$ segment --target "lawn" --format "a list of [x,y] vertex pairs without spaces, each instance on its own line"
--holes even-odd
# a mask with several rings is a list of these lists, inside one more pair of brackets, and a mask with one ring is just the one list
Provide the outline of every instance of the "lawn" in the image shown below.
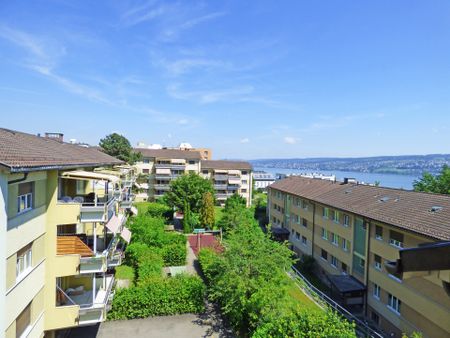
[[217,206],[214,207],[215,213],[215,221],[216,225],[217,225],[219,221],[220,221],[223,216],[223,207]]
[[138,210],[138,214],[145,214],[147,211],[148,206],[152,203],[150,202],[137,202],[133,204],[136,206]]
[[315,312],[322,312],[323,310],[312,300],[302,291],[296,283],[292,283],[292,285],[289,291],[289,294],[300,303],[302,304],[302,307]]

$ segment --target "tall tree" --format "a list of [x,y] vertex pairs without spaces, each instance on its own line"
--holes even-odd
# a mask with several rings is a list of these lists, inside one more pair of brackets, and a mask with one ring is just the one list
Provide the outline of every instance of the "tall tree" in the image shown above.
[[130,164],[133,164],[137,161],[141,159],[142,155],[138,152],[134,152],[128,139],[122,135],[115,133],[113,133],[108,135],[101,139],[99,145],[103,150],[106,153]]
[[202,225],[208,228],[212,229],[214,226],[215,222],[214,203],[214,199],[212,194],[209,190],[203,196],[202,204],[200,212],[200,221]]
[[170,190],[165,195],[164,200],[169,206],[174,207],[179,210],[184,210],[186,201],[189,205],[189,208],[192,213],[199,213],[201,208],[203,195],[207,192],[214,193],[213,185],[211,181],[203,178],[195,173],[188,173],[190,174],[184,175],[170,182]]
[[419,180],[414,181],[413,186],[415,191],[428,192],[433,193],[446,194],[450,195],[450,168],[448,165],[444,165],[440,173],[435,176],[431,174],[426,172],[422,176]]

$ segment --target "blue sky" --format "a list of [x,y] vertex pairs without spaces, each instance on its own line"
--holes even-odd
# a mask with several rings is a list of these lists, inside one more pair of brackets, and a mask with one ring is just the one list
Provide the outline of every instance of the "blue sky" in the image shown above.
[[450,1],[404,1],[201,1],[37,1],[1,1],[0,6],[0,126],[28,132],[62,131],[66,137],[95,144],[105,135],[112,132],[123,133],[134,145],[138,141],[174,146],[185,140],[196,146],[212,147],[215,158],[239,158],[243,159],[289,157],[354,156],[441,153],[450,153]]

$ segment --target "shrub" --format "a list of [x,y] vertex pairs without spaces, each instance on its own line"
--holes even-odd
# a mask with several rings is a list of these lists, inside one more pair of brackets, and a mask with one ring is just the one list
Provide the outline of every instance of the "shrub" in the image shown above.
[[162,257],[156,252],[149,249],[144,256],[140,257],[138,264],[137,274],[138,280],[138,285],[144,284],[156,277],[161,277],[162,273],[163,261]]
[[198,255],[198,259],[200,266],[205,278],[208,285],[210,284],[214,276],[218,275],[218,270],[220,267],[220,258],[212,249],[208,248],[204,248],[200,250]]
[[117,279],[130,280],[132,283],[134,280],[135,276],[135,272],[133,267],[125,265],[122,265],[115,268],[115,278]]
[[149,252],[149,250],[148,246],[142,243],[136,242],[134,242],[127,246],[126,250],[125,251],[125,263],[130,266],[131,266],[136,269],[138,268],[138,264],[139,260]]
[[170,219],[172,216],[173,210],[168,206],[162,203],[154,202],[150,203],[149,202],[147,209],[146,214],[151,217],[156,218]]
[[117,291],[113,301],[112,309],[108,314],[108,318],[114,320],[124,319],[143,318],[153,316],[172,315],[186,313],[199,313],[204,311],[204,301],[205,287],[200,278],[196,276],[180,275],[172,278],[154,278],[151,283]]
[[[166,245],[160,249],[160,252],[164,262],[164,266],[179,266],[186,265],[186,256],[187,258],[186,244],[182,243],[174,243]],[[179,237],[181,236],[176,236]]]

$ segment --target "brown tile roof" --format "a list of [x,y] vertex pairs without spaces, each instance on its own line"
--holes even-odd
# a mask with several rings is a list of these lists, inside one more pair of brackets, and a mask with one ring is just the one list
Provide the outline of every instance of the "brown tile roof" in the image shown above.
[[153,158],[176,159],[201,159],[201,155],[199,151],[194,151],[175,149],[153,149],[135,148],[135,152],[139,152],[146,158]]
[[63,168],[68,168],[80,166],[96,166],[122,164],[123,162],[100,151],[94,148],[64,143],[55,140],[16,131],[0,128],[0,164],[8,168],[13,172],[23,172],[37,170]]
[[252,166],[249,162],[241,161],[218,160],[204,160],[201,164],[202,169],[218,169],[239,170],[252,170]]
[[[268,187],[309,199],[319,203],[327,205],[365,217],[436,239],[443,240],[450,240],[450,196],[445,195],[424,193],[405,190],[354,184],[343,184],[329,181],[297,177],[291,177],[278,181]],[[437,211],[432,211],[432,207],[442,207]]]

